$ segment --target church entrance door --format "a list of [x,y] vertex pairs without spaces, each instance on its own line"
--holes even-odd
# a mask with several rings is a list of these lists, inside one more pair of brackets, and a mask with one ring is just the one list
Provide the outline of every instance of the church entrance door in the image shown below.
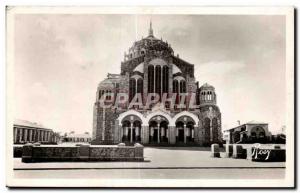
[[184,142],[184,129],[179,129],[178,132],[178,142]]

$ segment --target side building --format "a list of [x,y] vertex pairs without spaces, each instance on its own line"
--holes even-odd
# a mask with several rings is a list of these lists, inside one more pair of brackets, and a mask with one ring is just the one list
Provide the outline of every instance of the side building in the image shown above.
[[13,130],[13,138],[14,144],[19,144],[32,143],[39,142],[43,144],[56,144],[60,141],[60,137],[58,133],[55,132],[51,129],[47,128],[42,125],[24,120],[20,120],[18,119],[14,121]]
[[67,142],[74,143],[90,143],[91,141],[91,136],[89,132],[86,132],[82,134],[80,133],[78,134],[72,131],[73,132],[68,133],[63,137],[62,142],[64,142],[69,143]]
[[253,121],[251,121],[246,123],[230,129],[224,131],[224,140],[228,143],[266,143],[271,142],[272,138],[272,135],[268,128],[268,123]]

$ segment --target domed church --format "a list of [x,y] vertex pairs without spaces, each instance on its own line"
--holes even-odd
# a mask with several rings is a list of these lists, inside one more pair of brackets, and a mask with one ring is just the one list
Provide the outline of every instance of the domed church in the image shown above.
[[217,98],[215,88],[207,83],[199,87],[199,85],[194,76],[194,65],[187,62],[174,54],[173,50],[168,42],[161,39],[157,39],[154,35],[151,21],[150,24],[149,33],[147,37],[135,42],[124,55],[124,59],[121,63],[121,70],[120,74],[108,74],[106,79],[99,83],[96,94],[96,102],[94,103],[93,122],[93,133],[92,144],[113,144],[124,143],[129,144],[140,143],[146,145],[167,146],[176,145],[205,146],[215,143],[220,143],[222,139],[221,124],[221,114],[217,102]]

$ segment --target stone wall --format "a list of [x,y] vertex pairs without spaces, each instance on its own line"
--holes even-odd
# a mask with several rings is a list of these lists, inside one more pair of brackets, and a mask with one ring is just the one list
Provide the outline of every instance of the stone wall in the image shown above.
[[144,161],[143,153],[144,147],[139,144],[135,144],[135,146],[95,146],[83,145],[71,147],[63,146],[36,146],[32,144],[28,144],[23,146],[22,162],[30,163],[31,162],[45,162],[58,161],[56,162],[65,161]]
[[102,144],[116,144],[115,136],[119,134],[115,131],[116,124],[115,120],[116,120],[119,114],[118,112],[111,108],[108,108],[104,109],[99,107],[99,104],[95,104],[98,105],[95,110],[96,112],[96,116],[94,119],[93,132],[93,136],[94,134],[91,144],[95,145]]

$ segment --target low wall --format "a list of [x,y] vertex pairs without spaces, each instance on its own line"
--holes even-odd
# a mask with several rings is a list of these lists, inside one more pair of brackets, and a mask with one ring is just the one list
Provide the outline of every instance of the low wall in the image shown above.
[[88,145],[70,146],[36,146],[32,144],[27,144],[23,146],[22,162],[30,163],[31,162],[45,162],[58,161],[56,162],[65,161],[144,161],[144,148],[141,144],[136,144],[133,146],[92,146]]
[[23,149],[23,145],[14,145],[13,148],[13,157],[16,158],[21,158],[22,156]]
[[285,162],[286,160],[286,150],[284,149],[269,149],[263,148],[265,149],[253,147],[247,150],[247,158],[253,161],[264,162]]

